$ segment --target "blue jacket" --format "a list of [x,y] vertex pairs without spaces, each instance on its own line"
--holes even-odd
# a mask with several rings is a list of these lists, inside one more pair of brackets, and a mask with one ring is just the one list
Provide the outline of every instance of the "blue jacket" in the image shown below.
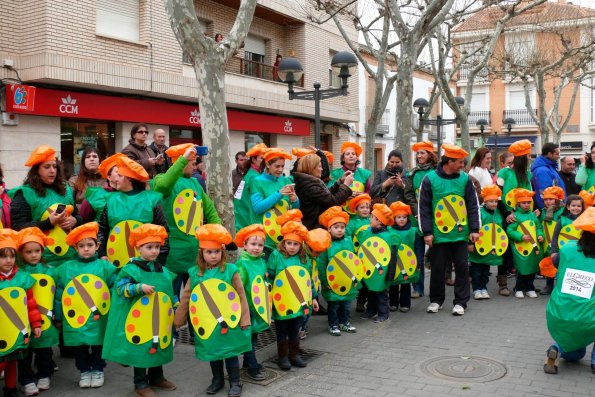
[[534,197],[538,208],[543,209],[543,201],[541,195],[544,189],[555,185],[561,187],[565,192],[566,197],[566,188],[563,180],[557,172],[558,163],[541,155],[536,158],[536,159],[531,166],[532,177],[531,182],[533,189],[536,193]]

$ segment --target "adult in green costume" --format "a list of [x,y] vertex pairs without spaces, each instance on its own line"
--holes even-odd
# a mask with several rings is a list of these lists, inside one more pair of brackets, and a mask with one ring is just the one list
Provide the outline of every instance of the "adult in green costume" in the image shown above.
[[[63,178],[63,171],[54,149],[46,145],[41,145],[34,150],[25,165],[31,167],[24,181],[23,185],[10,191],[12,202],[10,212],[11,216],[12,228],[18,231],[24,228],[34,226],[49,234],[54,239],[54,244],[46,246],[43,255],[46,264],[57,267],[66,261],[75,257],[77,253],[64,242],[68,231],[83,223],[81,218],[78,214],[71,189]],[[59,206],[62,211],[57,211]]]
[[550,333],[555,342],[548,350],[544,371],[551,374],[557,373],[558,369],[557,363],[559,355],[568,361],[578,361],[584,357],[587,345],[594,344],[591,355],[591,370],[595,375],[595,317],[593,313],[595,302],[595,208],[590,207],[572,223],[583,232],[579,240],[569,242],[560,249],[560,255],[552,258],[554,265],[558,267],[558,281],[548,303],[546,310],[547,325]]
[[235,226],[236,231],[253,224],[260,222],[253,209],[251,202],[251,181],[256,177],[261,175],[261,166],[263,159],[263,155],[267,147],[263,143],[252,146],[246,153],[249,163],[249,167],[234,194],[234,204]]
[[591,193],[595,192],[595,143],[591,147],[590,154],[585,154],[581,159],[581,164],[575,178],[576,183],[581,186],[581,190],[585,190]]

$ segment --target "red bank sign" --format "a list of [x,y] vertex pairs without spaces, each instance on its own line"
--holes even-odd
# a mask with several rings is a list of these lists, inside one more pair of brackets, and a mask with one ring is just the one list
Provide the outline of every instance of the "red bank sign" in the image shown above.
[[[197,105],[181,104],[155,100],[130,98],[57,90],[19,85],[8,85],[6,95],[7,111],[15,113],[73,118],[117,121],[136,122],[193,127],[201,127],[200,113]],[[229,129],[233,130],[305,136],[310,135],[310,121],[303,119],[293,118],[227,109]]]

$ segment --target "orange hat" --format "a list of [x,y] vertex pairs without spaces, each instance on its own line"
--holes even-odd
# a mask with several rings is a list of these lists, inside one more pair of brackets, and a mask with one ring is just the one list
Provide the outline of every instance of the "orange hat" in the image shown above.
[[366,194],[360,194],[353,198],[349,201],[349,207],[350,211],[355,212],[358,206],[363,203],[367,202],[371,202],[371,198],[369,194],[365,193]]
[[276,222],[278,225],[282,225],[290,221],[300,222],[301,224],[301,218],[302,220],[303,216],[302,212],[298,209],[291,209],[276,218]]
[[165,152],[170,158],[173,164],[179,157],[180,157],[184,155],[184,154],[189,148],[193,148],[195,145],[191,143],[184,143],[186,144],[182,144],[169,147]]
[[246,152],[246,156],[249,157],[253,157],[258,156],[263,154],[265,150],[269,149],[268,148],[264,143],[260,143],[253,146]]
[[342,223],[347,224],[349,221],[349,215],[343,211],[343,209],[339,206],[333,206],[324,211],[319,217],[319,223],[323,226],[328,229],[329,228],[336,223]]
[[317,228],[312,230],[308,231],[306,239],[306,243],[311,250],[317,252],[321,252],[326,251],[330,247],[332,240],[330,233],[326,230],[321,228]]
[[5,248],[12,248],[16,250],[17,249],[18,237],[18,233],[15,231],[11,229],[0,229],[0,249]]
[[281,232],[283,236],[283,240],[292,240],[301,243],[305,240],[308,234],[308,229],[300,222],[290,221],[282,225]]
[[273,159],[278,158],[282,158],[286,160],[290,160],[292,159],[292,155],[286,152],[279,148],[270,148],[264,152],[263,155],[264,159],[267,163]]
[[344,142],[342,145],[341,150],[341,154],[343,154],[346,150],[350,148],[354,149],[355,152],[358,157],[361,155],[362,151],[362,147],[356,143],[354,142]]
[[26,227],[28,228],[21,229],[18,233],[18,237],[17,248],[19,249],[25,244],[31,242],[35,242],[39,244],[43,248],[48,245],[52,245],[55,241],[42,232],[39,228],[35,227]]
[[434,151],[434,147],[432,142],[430,141],[421,141],[423,142],[418,142],[413,145],[412,148],[413,151],[417,152],[421,150],[424,150],[428,152],[432,152]]
[[153,224],[143,224],[138,227],[132,230],[129,237],[128,241],[131,246],[135,247],[139,247],[143,245],[152,242],[156,242],[163,246],[165,240],[168,236],[166,229],[162,226]]
[[490,185],[482,188],[481,193],[481,195],[483,199],[483,201],[494,200],[498,200],[501,198],[502,192],[500,188],[496,185]]
[[374,204],[372,214],[376,216],[380,222],[387,226],[392,226],[394,223],[394,218],[391,209],[387,205],[383,204]]
[[575,227],[587,232],[595,233],[595,207],[589,207],[572,223]]
[[468,152],[467,152],[463,149],[455,145],[447,143],[443,143],[441,147],[444,152],[444,156],[447,157],[455,159],[460,159],[465,158],[468,156]]
[[583,200],[585,204],[585,208],[590,207],[592,207],[595,203],[594,195],[585,190],[581,190],[579,193],[579,195]]
[[558,269],[554,266],[553,261],[551,256],[549,256],[542,259],[539,264],[540,270],[541,275],[546,277],[553,278],[555,277]]
[[125,157],[126,156],[122,153],[120,152],[110,156],[101,162],[98,168],[99,173],[101,174],[103,179],[107,179],[108,177],[109,172],[113,167],[117,165],[117,159],[121,157]]
[[535,194],[535,192],[525,189],[521,188],[513,189],[513,193],[517,202],[528,202],[533,201],[533,197]]
[[328,151],[323,151],[323,152],[327,159],[329,164],[332,164],[334,161],[334,157],[333,153],[332,153]]
[[408,216],[412,214],[412,211],[410,206],[400,201],[396,201],[398,202],[393,202],[389,207],[392,213],[393,217],[395,217],[398,215],[406,215]]
[[292,154],[298,158],[298,159],[303,157],[309,154],[315,154],[315,151],[311,149],[305,148],[293,148],[292,150]]
[[232,240],[230,233],[220,224],[207,224],[198,228],[195,234],[195,236],[199,242],[199,247],[201,248],[222,249],[222,246],[225,245],[230,244]]
[[545,189],[544,188],[543,195],[543,199],[549,198],[552,199],[564,200],[564,190],[558,186],[552,186]]
[[34,149],[34,150],[29,157],[25,165],[26,166],[31,167],[37,164],[39,164],[47,161],[56,160],[56,156],[55,155],[56,151],[51,147],[47,145],[41,145]]
[[266,239],[266,235],[264,230],[264,226],[261,224],[253,224],[243,228],[238,231],[234,240],[235,244],[239,247],[243,247],[245,242],[249,237],[256,236],[260,237],[264,240]]
[[71,231],[66,237],[66,243],[70,246],[74,246],[80,241],[86,238],[89,238],[97,240],[98,228],[98,222],[90,222],[77,227]]
[[116,164],[118,167],[118,173],[120,174],[139,181],[149,181],[149,176],[147,172],[140,164],[129,158],[125,156],[121,156],[116,159]]
[[525,139],[526,140],[521,140],[517,141],[510,145],[511,146],[507,150],[514,155],[516,157],[530,154],[531,152],[531,143],[529,140]]

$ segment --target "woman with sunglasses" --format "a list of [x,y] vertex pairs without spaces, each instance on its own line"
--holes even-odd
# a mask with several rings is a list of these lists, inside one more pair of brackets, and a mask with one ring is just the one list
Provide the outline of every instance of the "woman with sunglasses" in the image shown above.
[[148,174],[151,180],[155,175],[155,164],[160,165],[164,161],[163,157],[157,158],[154,152],[146,143],[148,136],[148,127],[144,124],[135,124],[131,130],[131,137],[127,146],[123,148],[122,153],[131,159],[142,165]]

